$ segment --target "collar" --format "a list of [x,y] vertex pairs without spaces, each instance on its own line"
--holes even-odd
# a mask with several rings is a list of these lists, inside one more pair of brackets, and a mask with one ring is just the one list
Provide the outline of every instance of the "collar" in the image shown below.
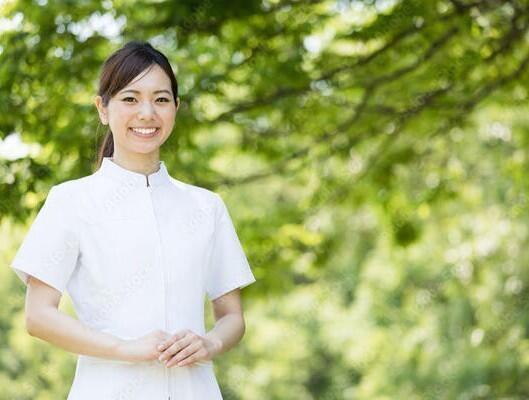
[[170,176],[165,165],[164,161],[159,161],[159,169],[151,174],[147,175],[127,169],[115,163],[112,157],[103,157],[101,165],[98,171],[99,174],[122,182],[123,183],[139,186],[147,186],[147,180],[150,186],[157,186],[169,183],[170,181]]

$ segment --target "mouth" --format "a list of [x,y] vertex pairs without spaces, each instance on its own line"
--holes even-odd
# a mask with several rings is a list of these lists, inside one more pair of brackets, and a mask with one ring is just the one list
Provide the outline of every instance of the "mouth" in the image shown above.
[[157,128],[128,128],[129,131],[134,135],[138,137],[145,138],[150,138],[156,136],[160,131],[160,127],[155,127]]

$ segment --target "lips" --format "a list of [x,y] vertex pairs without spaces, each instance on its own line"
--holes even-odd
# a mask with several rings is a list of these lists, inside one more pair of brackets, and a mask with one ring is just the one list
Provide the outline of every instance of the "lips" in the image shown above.
[[155,136],[160,132],[160,128],[158,127],[150,127],[152,128],[140,127],[142,128],[131,127],[129,129],[132,134],[138,137],[147,138]]

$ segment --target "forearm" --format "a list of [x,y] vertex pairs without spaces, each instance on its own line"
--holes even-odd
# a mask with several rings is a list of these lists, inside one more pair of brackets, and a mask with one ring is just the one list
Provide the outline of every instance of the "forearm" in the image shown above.
[[206,333],[205,337],[211,339],[215,345],[215,356],[229,350],[239,342],[243,336],[245,331],[245,326],[244,321],[240,314],[232,313],[225,315],[217,320],[214,327],[210,331]]
[[94,330],[77,320],[53,307],[43,307],[32,316],[27,317],[27,329],[29,334],[44,340],[65,350],[73,353],[109,359],[119,360],[121,357],[119,350],[122,340],[115,336]]

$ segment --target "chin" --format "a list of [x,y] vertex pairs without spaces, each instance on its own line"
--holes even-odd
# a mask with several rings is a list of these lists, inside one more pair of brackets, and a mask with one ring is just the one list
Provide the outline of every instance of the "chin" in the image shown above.
[[159,148],[159,146],[132,146],[130,149],[129,147],[129,151],[133,153],[148,154],[157,151]]

